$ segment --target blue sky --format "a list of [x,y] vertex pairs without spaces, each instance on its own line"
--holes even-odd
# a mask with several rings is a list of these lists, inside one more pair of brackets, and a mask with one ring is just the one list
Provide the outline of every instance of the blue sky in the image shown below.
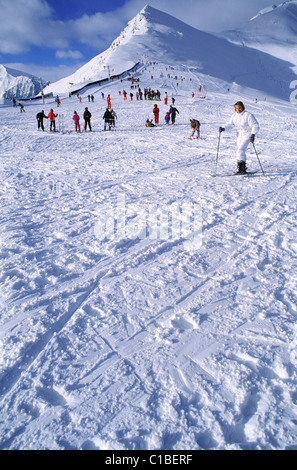
[[127,24],[146,4],[170,14],[192,26],[201,30],[218,32],[223,30],[236,28],[256,14],[262,9],[273,4],[273,0],[113,0],[0,0],[0,63],[41,77],[51,81],[55,81],[72,73],[82,65],[108,48],[113,40],[117,37]]

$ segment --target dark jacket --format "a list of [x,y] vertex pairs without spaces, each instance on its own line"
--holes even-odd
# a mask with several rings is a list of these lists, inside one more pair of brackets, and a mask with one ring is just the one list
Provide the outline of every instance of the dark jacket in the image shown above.
[[84,120],[90,120],[92,115],[91,116],[91,112],[88,110],[84,112],[83,116]]
[[178,115],[179,113],[179,112],[176,108],[171,106],[169,112],[172,116],[175,116],[177,111]]
[[106,122],[112,121],[114,119],[112,114],[111,113],[107,108],[106,111],[103,117],[103,118],[105,121]]
[[45,112],[40,112],[36,115],[36,119],[39,121],[43,121],[44,118],[48,119],[48,117],[43,113]]

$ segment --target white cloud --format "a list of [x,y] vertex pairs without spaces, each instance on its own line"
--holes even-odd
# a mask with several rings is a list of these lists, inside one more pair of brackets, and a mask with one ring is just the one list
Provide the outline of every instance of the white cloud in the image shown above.
[[83,62],[77,63],[74,65],[68,66],[62,65],[53,67],[49,66],[40,66],[35,64],[23,63],[16,62],[14,63],[5,63],[4,65],[9,68],[24,72],[29,73],[37,77],[41,77],[46,81],[54,82],[60,79],[72,74],[80,67],[84,64]]
[[67,22],[67,26],[72,35],[77,38],[83,43],[97,47],[102,47],[102,45],[111,42],[115,39],[115,35],[119,34],[125,24],[125,19],[119,14],[119,10],[114,12],[109,12],[104,14],[100,13],[97,13],[93,15],[88,15],[84,14],[81,18]]
[[54,27],[59,27],[51,19],[52,11],[45,0],[16,0],[12,1],[4,0],[0,0],[1,21],[0,36],[0,53],[16,54],[29,51],[32,46],[43,46],[56,44],[52,47],[67,47],[67,42],[63,36],[57,37],[54,32]]
[[[272,5],[273,0],[181,0],[148,0],[147,2],[150,6],[165,12],[200,30],[218,32],[228,29],[236,29],[242,22],[247,21],[261,9]],[[145,6],[145,0],[128,0],[121,10],[126,18],[131,18]]]
[[[106,13],[96,13],[92,15],[85,14],[79,18],[65,21],[55,21],[54,13],[58,15],[58,5],[55,13],[51,8],[46,0],[0,0],[1,23],[0,34],[0,53],[16,54],[29,51],[32,46],[40,46],[55,49],[59,51],[71,51],[72,41],[80,42],[85,45],[89,45],[98,48],[98,53],[107,48],[110,44],[132,18],[145,6],[146,0],[127,0],[123,7]],[[151,6],[168,13],[201,30],[216,31],[237,27],[240,23],[254,15],[261,9],[271,4],[272,0],[214,0],[151,0],[147,0]]]
[[60,59],[68,58],[73,59],[81,59],[83,56],[81,52],[80,51],[76,51],[68,50],[67,51],[63,50],[60,50],[56,51],[56,57]]

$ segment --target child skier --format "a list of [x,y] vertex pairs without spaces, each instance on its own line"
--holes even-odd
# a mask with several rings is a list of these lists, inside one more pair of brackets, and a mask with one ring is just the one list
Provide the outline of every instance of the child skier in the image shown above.
[[191,140],[194,137],[195,133],[196,131],[197,133],[197,139],[201,138],[200,137],[200,122],[198,120],[194,119],[190,119],[192,133],[190,137]]
[[112,118],[111,123],[112,127],[115,127],[115,119],[117,119],[117,115],[113,109],[110,109],[110,114],[111,112]]
[[170,114],[168,111],[165,116],[165,120],[166,124],[168,124],[169,126],[170,120]]
[[80,127],[79,120],[80,120],[79,116],[75,110],[74,112],[73,119],[75,124],[75,128],[76,132],[80,132]]
[[234,106],[235,111],[228,122],[224,127],[220,127],[219,130],[220,133],[225,131],[225,128],[232,126],[235,126],[237,130],[237,169],[236,174],[246,174],[246,151],[248,146],[250,142],[253,143],[255,139],[255,135],[259,132],[259,125],[254,115],[249,112],[245,110],[244,104],[241,102],[237,102]]

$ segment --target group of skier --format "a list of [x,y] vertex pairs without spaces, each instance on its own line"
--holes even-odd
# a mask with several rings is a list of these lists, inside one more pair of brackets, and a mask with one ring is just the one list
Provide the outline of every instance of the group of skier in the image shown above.
[[[223,126],[219,127],[219,140],[222,132],[233,126],[237,129],[237,151],[236,155],[237,163],[237,168],[235,174],[247,174],[246,159],[246,151],[250,143],[254,144],[256,134],[259,132],[259,125],[257,120],[253,114],[245,110],[245,107],[241,100],[234,104],[234,112],[228,122]],[[200,123],[198,119],[190,118],[190,124],[192,133],[189,138],[193,139],[196,133],[196,138],[200,139]],[[146,124],[147,127],[153,127],[159,123],[159,107],[155,104],[153,109],[154,119],[154,125],[152,120],[147,119]],[[165,120],[168,125],[171,118],[174,125],[176,113],[179,113],[177,109],[171,105],[170,110],[166,113]]]
[[[239,100],[234,106],[234,112],[228,122],[219,128],[219,141],[222,132],[233,126],[237,129],[237,151],[236,155],[237,163],[237,167],[236,174],[247,174],[246,159],[246,151],[250,143],[254,144],[256,134],[259,132],[259,125],[254,115],[245,110],[244,104]],[[38,125],[38,129],[44,130],[43,119],[49,119],[50,123],[50,131],[56,131],[55,120],[59,114],[55,114],[52,108],[47,116],[43,110],[36,115]],[[103,116],[104,124],[104,130],[111,129],[115,124],[116,115],[111,107],[110,96],[108,96],[106,111]],[[191,133],[190,138],[194,138],[196,132],[196,138],[200,138],[200,123],[197,119],[190,118]],[[165,122],[169,125],[170,118],[173,125],[175,124],[176,114],[180,112],[171,104],[170,108],[165,117]],[[92,132],[91,119],[92,115],[87,106],[83,114],[84,123],[84,131],[88,129]],[[148,118],[145,125],[149,127],[159,124],[160,109],[156,103],[153,108],[154,120],[154,124]],[[76,132],[81,132],[80,119],[78,113],[74,110],[73,119]]]
[[[50,111],[47,116],[42,109],[42,111],[38,113],[37,113],[36,117],[38,128],[44,131],[44,119],[49,119],[50,125],[50,132],[56,132],[56,119],[59,115],[55,113],[53,109],[50,109]],[[90,131],[92,131],[91,122],[91,113],[87,107],[86,106],[83,116],[85,122],[84,129],[86,131],[88,127]],[[77,112],[78,111],[74,111],[73,118],[74,123],[76,132],[81,132],[80,122],[80,118]]]
[[[178,113],[180,112],[176,108],[171,105],[170,104],[170,108],[168,112],[166,112],[165,119],[166,124],[169,124],[171,119],[172,126],[173,124],[174,126],[176,119],[176,113],[180,114]],[[159,120],[160,110],[157,104],[155,104],[153,109],[154,121],[154,125],[158,125],[159,124]],[[146,122],[153,122],[148,119],[147,120]],[[147,126],[150,127],[152,126]]]

